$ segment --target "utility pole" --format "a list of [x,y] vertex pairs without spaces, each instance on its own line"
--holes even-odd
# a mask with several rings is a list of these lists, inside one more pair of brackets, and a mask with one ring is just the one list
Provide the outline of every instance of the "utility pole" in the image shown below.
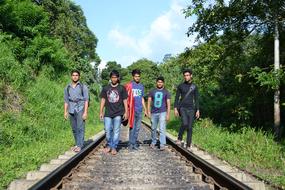
[[[280,88],[279,86],[275,89],[274,98],[274,124],[275,134],[278,139],[280,136]],[[276,20],[275,23],[275,28],[274,45],[274,69],[276,76],[278,73],[280,68],[280,64],[279,47],[279,35],[278,24],[278,20]],[[276,77],[278,77],[277,75]]]

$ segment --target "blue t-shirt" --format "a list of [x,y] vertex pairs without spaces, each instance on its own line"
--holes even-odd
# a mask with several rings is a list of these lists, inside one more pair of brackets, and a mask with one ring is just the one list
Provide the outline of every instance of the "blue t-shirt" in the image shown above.
[[144,95],[144,87],[141,83],[137,83],[133,81],[132,82],[132,91],[135,103],[135,112],[142,112],[143,107],[142,104],[142,99]]
[[151,97],[152,101],[151,109],[151,113],[159,113],[166,112],[167,110],[167,99],[170,99],[171,97],[170,93],[165,89],[156,89],[158,88],[151,90],[148,96],[149,97]]

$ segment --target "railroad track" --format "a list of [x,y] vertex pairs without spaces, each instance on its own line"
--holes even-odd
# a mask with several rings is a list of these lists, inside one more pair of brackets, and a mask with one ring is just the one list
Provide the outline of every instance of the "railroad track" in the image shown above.
[[31,190],[50,189],[194,189],[251,189],[250,187],[239,181],[230,175],[215,167],[198,156],[180,146],[177,146],[171,138],[167,136],[167,141],[168,147],[165,151],[155,150],[149,147],[150,139],[150,132],[148,124],[144,123],[139,135],[140,147],[140,151],[128,152],[127,146],[128,136],[128,127],[122,127],[118,154],[114,156],[102,152],[105,142],[105,134],[100,135],[94,142],[90,144],[82,151],[73,157],[30,188]]

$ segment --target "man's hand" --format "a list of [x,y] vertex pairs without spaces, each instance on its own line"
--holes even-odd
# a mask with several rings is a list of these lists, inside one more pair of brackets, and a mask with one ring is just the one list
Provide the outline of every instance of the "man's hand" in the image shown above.
[[200,110],[196,111],[196,118],[199,119],[200,117],[200,111],[198,111]]
[[64,114],[64,119],[67,120],[68,118],[68,113],[66,111]]
[[167,114],[166,119],[167,123],[170,119],[170,114]]
[[128,115],[126,111],[123,116],[123,121],[127,120],[128,119]]
[[103,121],[104,117],[104,115],[101,111],[99,116],[101,121]]
[[84,121],[87,120],[87,113],[85,111],[82,116],[82,118]]
[[179,113],[176,107],[174,110],[174,113],[177,118],[178,116],[179,118]]
[[145,117],[149,117],[148,112],[146,111],[144,111],[144,115]]
[[150,120],[151,116],[151,112],[148,112],[148,117]]

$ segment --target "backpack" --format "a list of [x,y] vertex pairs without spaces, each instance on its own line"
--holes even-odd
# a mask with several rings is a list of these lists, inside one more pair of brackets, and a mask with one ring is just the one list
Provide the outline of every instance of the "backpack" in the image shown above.
[[[81,91],[82,97],[84,97],[84,93],[83,88],[84,84],[80,84]],[[69,98],[70,96],[70,92],[69,94],[70,86],[69,84],[67,88],[67,94]],[[88,96],[88,108],[90,104],[90,96]]]

